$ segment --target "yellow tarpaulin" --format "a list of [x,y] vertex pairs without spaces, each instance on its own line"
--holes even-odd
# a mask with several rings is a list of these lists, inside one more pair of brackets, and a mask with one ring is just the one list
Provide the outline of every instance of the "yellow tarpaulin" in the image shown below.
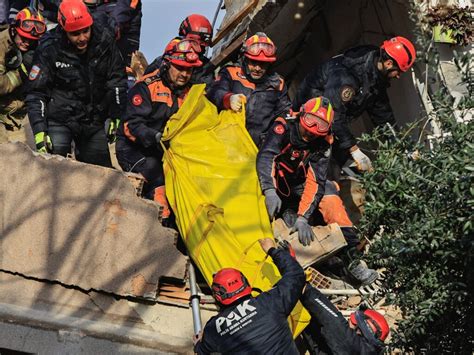
[[[233,267],[242,271],[248,279],[253,288],[268,290],[279,280],[280,274],[270,258],[266,258],[258,243],[258,239],[273,236],[256,172],[256,159],[257,149],[245,128],[245,112],[235,113],[230,110],[223,111],[219,114],[216,108],[204,95],[205,85],[194,85],[179,111],[171,117],[165,129],[162,139],[165,147],[164,162],[166,193],[171,207],[175,213],[178,227],[187,247],[190,255],[203,274],[208,284],[212,283],[212,275],[223,267]],[[299,334],[309,322],[309,314],[299,304],[290,317],[290,324],[295,335]]]

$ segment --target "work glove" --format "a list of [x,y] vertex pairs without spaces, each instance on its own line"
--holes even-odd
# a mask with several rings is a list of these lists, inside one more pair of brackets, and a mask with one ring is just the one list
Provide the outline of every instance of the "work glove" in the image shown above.
[[267,211],[271,220],[274,218],[274,217],[279,211],[282,205],[282,202],[280,198],[277,194],[275,189],[269,189],[264,192]]
[[106,120],[105,125],[105,130],[108,141],[111,144],[115,142],[116,140],[116,136],[117,130],[120,124],[120,119],[112,119],[110,118]]
[[313,241],[314,241],[315,236],[306,218],[302,216],[299,216],[296,221],[290,233],[292,233],[296,231],[298,231],[298,238],[300,243],[304,246],[308,246]]
[[44,132],[40,132],[35,134],[35,140],[36,148],[39,153],[52,153],[53,151],[53,147],[52,142],[49,136]]
[[13,70],[19,68],[21,65],[23,60],[23,56],[20,50],[18,49],[11,49],[5,56],[5,65],[8,70]]
[[363,153],[357,146],[353,146],[351,149],[351,154],[353,159],[356,164],[358,170],[361,171],[371,171],[373,170],[371,161],[368,156]]
[[235,112],[237,112],[241,111],[243,103],[247,100],[246,99],[245,95],[241,94],[235,94],[231,96],[230,97],[229,102],[230,100],[230,105],[231,109]]

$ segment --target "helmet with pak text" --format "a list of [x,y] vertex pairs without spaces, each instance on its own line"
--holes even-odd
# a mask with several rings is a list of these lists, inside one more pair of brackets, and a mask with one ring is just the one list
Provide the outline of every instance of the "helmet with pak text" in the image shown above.
[[200,46],[198,42],[189,39],[185,39],[175,38],[169,42],[165,49],[163,56],[164,61],[175,65],[188,68],[193,67],[200,67],[203,63],[199,58]]
[[179,36],[191,39],[198,41],[200,45],[207,46],[211,45],[213,30],[212,26],[208,19],[205,16],[197,14],[191,14],[182,21],[179,28]]
[[251,60],[263,62],[274,62],[277,60],[276,55],[276,47],[273,42],[265,33],[261,32],[257,32],[256,34],[248,38],[244,43],[242,47],[242,52],[245,57]]
[[216,273],[213,278],[213,282],[211,287],[213,295],[217,301],[223,305],[229,305],[243,297],[251,294],[251,288],[246,278],[239,270],[232,268],[224,268]]
[[38,40],[45,33],[47,29],[45,21],[42,15],[37,11],[31,8],[27,7],[19,11],[15,19],[14,26],[15,31],[22,37],[27,38],[33,40]]
[[334,111],[330,102],[326,97],[321,96],[308,100],[305,104],[301,106],[299,117],[300,123],[304,130],[315,136],[327,136],[330,132],[334,117]]
[[410,69],[414,62],[416,58],[416,51],[414,45],[408,39],[398,36],[385,41],[384,41],[381,47],[389,57],[395,61],[399,69],[403,72],[405,72]]
[[83,30],[93,25],[93,19],[85,3],[81,0],[63,0],[59,6],[58,17],[58,22],[61,26],[66,32],[73,32]]

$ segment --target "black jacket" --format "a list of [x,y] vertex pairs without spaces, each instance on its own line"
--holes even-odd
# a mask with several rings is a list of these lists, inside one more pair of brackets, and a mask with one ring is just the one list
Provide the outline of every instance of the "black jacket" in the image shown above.
[[132,87],[128,93],[128,100],[125,117],[117,133],[118,139],[123,140],[141,150],[146,150],[155,148],[157,144],[155,137],[158,132],[163,132],[167,122],[172,115],[178,111],[187,95],[190,89],[191,85],[189,84],[182,88],[172,90],[166,79],[166,75],[157,70],[145,76]]
[[246,127],[249,133],[257,147],[261,145],[268,130],[277,117],[284,116],[289,112],[291,104],[289,99],[286,85],[283,79],[276,73],[270,74],[266,74],[263,79],[257,81],[253,81],[246,76],[243,66],[239,65],[230,65],[225,67],[220,71],[217,79],[207,91],[207,98],[216,105],[219,110],[230,109],[229,99],[232,94],[242,94],[246,96],[247,102],[245,106],[246,114]]
[[249,297],[239,300],[238,303],[225,308],[218,315],[211,318],[205,326],[202,341],[197,343],[194,350],[199,354],[221,353],[244,354],[299,354],[292,337],[287,318],[297,302],[305,282],[305,276],[303,270],[296,260],[292,258],[286,250],[271,248],[269,254],[278,268],[282,276],[281,280],[270,290],[262,293],[255,298]]
[[[214,80],[214,72],[216,68],[214,64],[205,56],[200,56],[200,60],[203,62],[202,66],[194,68],[191,80],[190,82],[193,84],[200,84],[204,83],[208,85],[212,84]],[[145,70],[145,75],[150,73],[160,68],[162,61],[162,55],[153,60]]]
[[308,219],[318,206],[325,192],[325,186],[331,150],[331,143],[332,137],[320,138],[310,142],[305,142],[300,136],[298,128],[298,118],[288,117],[286,119],[278,118],[270,129],[264,144],[257,156],[257,171],[262,191],[275,188],[282,196],[289,196],[292,187],[302,184],[306,184],[298,208],[298,214]]
[[296,97],[293,102],[293,110],[298,111],[305,102],[313,97],[324,96],[328,98],[334,108],[335,115],[332,129],[341,149],[347,149],[356,144],[356,141],[350,130],[349,121],[367,111],[375,125],[381,125],[385,123],[396,124],[386,91],[389,85],[388,80],[383,77],[377,69],[376,64],[379,57],[379,48],[372,46],[359,46],[339,55],[318,66],[311,72],[306,77],[300,85]]
[[34,133],[47,130],[47,120],[53,120],[74,127],[79,124],[102,125],[107,118],[121,118],[124,110],[126,96],[127,84],[124,62],[116,45],[113,34],[108,27],[96,21],[92,27],[91,39],[85,54],[79,56],[68,40],[63,30],[58,28],[41,43],[35,55],[29,77],[27,101],[29,119]]
[[311,333],[312,339],[316,341],[315,347],[312,349],[319,354],[342,355],[373,355],[380,354],[383,349],[370,344],[364,337],[357,334],[355,330],[351,329],[343,316],[335,306],[319,291],[308,284],[301,299],[304,306],[311,315],[311,320],[310,325],[304,330]]

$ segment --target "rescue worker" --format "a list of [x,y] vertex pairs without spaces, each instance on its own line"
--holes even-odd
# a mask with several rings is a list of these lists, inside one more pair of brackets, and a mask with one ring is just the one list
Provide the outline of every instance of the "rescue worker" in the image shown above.
[[359,171],[367,171],[372,169],[371,159],[362,152],[350,130],[350,121],[361,115],[364,111],[368,112],[374,124],[379,126],[387,123],[394,126],[396,122],[390,104],[387,92],[391,80],[398,79],[403,72],[407,72],[412,66],[416,57],[416,52],[412,43],[404,37],[398,36],[388,40],[384,41],[380,47],[372,46],[359,46],[345,52],[316,67],[302,82],[293,103],[293,109],[296,110],[310,98],[322,95],[328,98],[334,107],[335,115],[333,130],[335,141],[333,155],[340,168],[351,156]]
[[194,350],[199,354],[221,353],[226,354],[232,353],[251,354],[299,354],[292,337],[287,318],[300,297],[305,281],[305,276],[302,268],[286,249],[276,247],[273,239],[267,238],[258,240],[264,252],[271,256],[282,277],[271,290],[261,293],[255,298],[251,296],[252,289],[244,275],[238,270],[231,268],[225,268],[216,273],[213,278],[212,288],[213,296],[221,307],[221,311],[207,322],[202,335],[196,338]]
[[349,323],[347,322],[341,312],[336,308],[332,302],[318,290],[307,284],[300,300],[311,316],[310,324],[306,328],[303,335],[309,344],[309,350],[310,354],[326,354],[330,355],[337,354],[353,354],[376,355],[382,353],[384,346],[384,342],[390,331],[389,326],[383,315],[372,309],[358,310],[350,315]]
[[104,129],[105,120],[111,120],[111,126],[116,126],[124,110],[127,85],[124,63],[115,43],[113,33],[106,28],[95,23],[82,0],[64,0],[59,7],[58,18],[60,28],[43,42],[35,54],[34,63],[29,75],[29,89],[26,101],[28,106],[28,114],[35,137],[37,150],[65,156],[71,152],[72,140],[75,144],[75,152],[77,160],[88,163],[111,167],[111,163],[106,133]]
[[[198,53],[200,61],[204,64],[200,67],[195,69],[191,81],[194,84],[198,84],[205,83],[209,85],[214,81],[214,76],[215,66],[206,56],[206,51],[212,42],[213,27],[206,17],[198,14],[192,14],[184,19],[180,25],[179,30],[179,37],[195,40],[200,44],[200,49]],[[145,72],[145,74],[151,73],[160,67],[162,59],[161,55],[155,59],[148,67]]]
[[44,19],[41,14],[29,8],[26,8],[18,12],[14,23],[0,32],[0,143],[6,142],[13,135],[15,140],[20,140],[26,142],[26,137],[22,128],[23,124],[22,122],[26,112],[24,109],[23,85],[27,79],[29,70],[31,67],[32,55],[39,39],[46,31],[46,25]]
[[[41,0],[37,2],[39,7],[35,10],[41,13],[45,20],[48,25],[57,23],[57,14],[59,6],[61,0]],[[9,18],[13,22],[20,10],[27,7],[31,5],[31,0],[10,0]]]
[[93,13],[99,13],[106,14],[112,18],[115,31],[117,44],[121,53],[125,60],[127,66],[130,66],[132,55],[134,52],[138,51],[140,42],[141,21],[142,15],[142,5],[141,0],[83,0]]
[[128,102],[124,121],[118,132],[116,147],[117,159],[124,171],[130,171],[142,174],[146,181],[143,192],[145,197],[156,201],[164,207],[162,217],[164,226],[168,223],[171,212],[165,195],[164,176],[162,162],[163,150],[160,143],[162,133],[168,120],[182,105],[191,87],[190,80],[194,69],[202,65],[196,52],[197,41],[174,39],[166,46],[161,67],[152,73],[146,75],[131,88],[128,93]]
[[344,252],[347,256],[345,261],[349,271],[356,281],[365,284],[373,282],[378,276],[377,272],[367,268],[356,258],[358,254],[356,246],[360,244],[355,229],[344,207],[335,182],[327,180],[327,174],[333,139],[331,133],[331,128],[334,116],[334,111],[328,99],[320,96],[307,101],[296,116],[288,116],[284,119],[279,117],[269,131],[266,141],[257,156],[257,171],[261,187],[264,194],[267,210],[271,219],[277,216],[279,212],[284,211],[281,215],[288,227],[292,227],[292,232],[297,231],[300,243],[305,246],[309,245],[315,238],[311,225],[317,225],[318,209],[325,224],[337,223],[340,227],[348,245]]
[[245,106],[246,118],[246,127],[256,146],[260,147],[264,140],[268,130],[278,116],[284,117],[289,112],[291,104],[284,79],[276,73],[271,71],[271,64],[277,60],[276,53],[276,46],[265,33],[258,32],[246,40],[241,51],[242,55],[238,64],[225,66],[219,73],[217,80],[213,83],[207,93],[209,100],[215,104],[219,110],[228,109],[238,112]]

